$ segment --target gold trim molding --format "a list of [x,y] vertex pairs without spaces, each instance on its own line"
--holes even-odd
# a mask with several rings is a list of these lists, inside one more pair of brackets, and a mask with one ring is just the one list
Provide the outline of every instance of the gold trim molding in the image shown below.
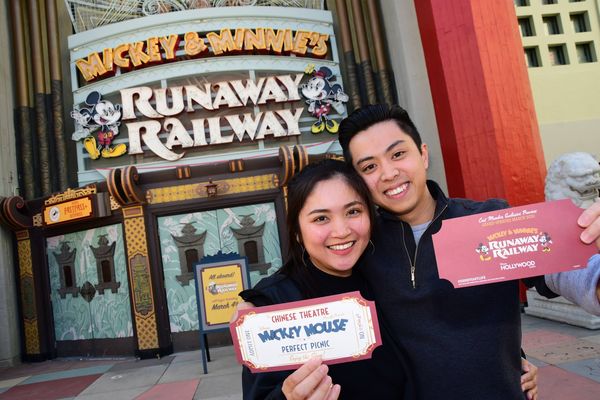
[[42,214],[40,213],[36,213],[38,214],[33,215],[32,219],[33,223],[33,226],[38,227],[42,227],[43,225],[43,221]]
[[45,200],[44,205],[48,205],[53,204],[60,203],[65,201],[82,197],[97,193],[97,188],[93,186],[89,187],[74,189],[70,189],[70,188],[63,192],[49,198]]
[[121,206],[115,199],[112,195],[109,197],[110,201],[110,207],[112,211],[117,210],[121,208]]
[[[235,194],[275,189],[279,188],[279,178],[275,173],[255,176],[217,180],[213,180],[212,183],[217,185],[217,197]],[[198,199],[207,198],[206,186],[208,182],[149,189],[146,194],[146,198],[149,204],[157,204]]]

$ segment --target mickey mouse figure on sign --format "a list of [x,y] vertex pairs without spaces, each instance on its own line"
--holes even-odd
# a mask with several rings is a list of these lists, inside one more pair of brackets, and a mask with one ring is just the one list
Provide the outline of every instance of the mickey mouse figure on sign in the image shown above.
[[[122,143],[112,146],[112,142],[114,138],[119,132],[120,119],[122,115],[120,105],[114,105],[110,101],[102,100],[100,92],[94,91],[89,94],[85,102],[88,107],[80,108],[77,105],[71,113],[71,117],[75,120],[76,125],[76,129],[72,136],[72,140],[77,141],[83,139],[84,148],[89,152],[91,158],[95,160],[101,156],[104,158],[111,158],[120,156],[126,153],[127,149],[126,145]],[[97,139],[91,134],[97,131]]]
[[316,134],[320,133],[326,130],[332,134],[338,133],[339,123],[328,116],[332,107],[340,114],[345,111],[343,103],[347,102],[349,98],[347,94],[343,92],[341,85],[333,82],[336,78],[328,67],[320,67],[317,71],[314,65],[309,65],[304,72],[312,77],[305,83],[300,86],[302,95],[307,99],[306,102],[309,105],[308,110],[318,120],[311,126],[311,133]]
[[491,256],[489,254],[489,250],[490,250],[488,246],[483,244],[484,243],[479,243],[479,245],[475,250],[479,255],[481,261],[487,261],[491,260]]

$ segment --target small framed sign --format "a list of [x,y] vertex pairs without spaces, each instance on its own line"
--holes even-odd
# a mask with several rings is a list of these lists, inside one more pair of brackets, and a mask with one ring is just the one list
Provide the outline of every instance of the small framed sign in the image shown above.
[[199,327],[204,368],[204,372],[207,373],[205,347],[205,336],[207,332],[211,332],[229,329],[229,324],[238,303],[243,300],[237,295],[242,291],[249,288],[249,273],[246,258],[236,253],[223,254],[219,252],[215,255],[206,257],[194,265],[195,284],[199,321]]

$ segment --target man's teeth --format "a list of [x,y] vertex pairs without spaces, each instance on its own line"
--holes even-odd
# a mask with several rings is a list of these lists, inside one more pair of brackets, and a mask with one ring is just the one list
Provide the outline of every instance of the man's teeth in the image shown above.
[[406,184],[404,184],[394,189],[391,189],[385,192],[386,195],[396,195],[401,193],[405,191],[408,185]]
[[348,243],[337,245],[328,246],[330,249],[335,250],[344,250],[350,248],[352,245],[353,247],[354,242],[348,242]]

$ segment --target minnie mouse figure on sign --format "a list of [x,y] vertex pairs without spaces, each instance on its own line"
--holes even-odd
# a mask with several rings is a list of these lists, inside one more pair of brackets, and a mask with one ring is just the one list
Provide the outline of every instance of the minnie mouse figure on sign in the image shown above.
[[539,236],[539,241],[541,245],[542,249],[542,252],[550,252],[551,250],[552,240],[550,236],[547,232],[542,232]]
[[316,71],[314,65],[309,65],[304,72],[312,77],[305,83],[300,86],[302,95],[307,99],[306,102],[309,105],[308,110],[318,120],[311,126],[311,132],[314,134],[320,133],[326,130],[330,133],[334,134],[338,132],[339,127],[339,123],[332,119],[330,119],[328,115],[333,107],[337,113],[342,114],[345,110],[343,103],[347,102],[349,98],[347,94],[343,92],[341,85],[333,82],[335,77],[330,69],[326,67],[321,67]]
[[[99,92],[95,91],[90,93],[86,99],[87,108],[79,109],[77,106],[71,113],[71,117],[76,121],[76,129],[71,138],[76,141],[83,139],[83,144],[92,159],[96,159],[100,157],[107,158],[117,157],[126,153],[127,149],[126,145],[121,143],[114,146],[111,145],[114,138],[119,132],[120,119],[122,115],[120,105],[114,105],[109,101],[101,100],[101,96]],[[98,139],[97,142],[92,133],[98,131],[97,135]]]

